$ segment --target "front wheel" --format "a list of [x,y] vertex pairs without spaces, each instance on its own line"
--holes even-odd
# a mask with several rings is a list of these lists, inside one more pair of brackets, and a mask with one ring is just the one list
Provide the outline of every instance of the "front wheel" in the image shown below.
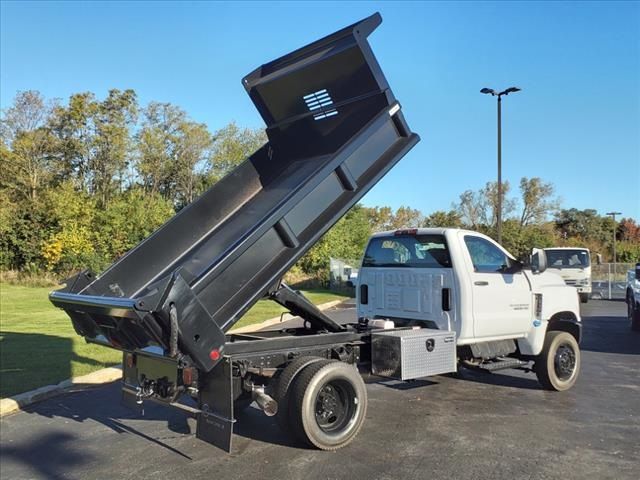
[[581,303],[588,303],[589,298],[589,294],[588,293],[581,292],[579,295]]
[[567,332],[561,331],[551,331],[546,334],[543,349],[536,361],[535,366],[535,372],[540,383],[546,390],[562,391],[570,389],[575,383],[579,374],[581,361],[579,345],[574,337]]
[[357,435],[364,422],[367,405],[367,394],[364,382],[356,368],[348,364],[337,361],[319,362],[307,366],[296,379],[292,389],[290,401],[290,420],[293,432],[301,440],[322,450],[336,450],[350,443]]

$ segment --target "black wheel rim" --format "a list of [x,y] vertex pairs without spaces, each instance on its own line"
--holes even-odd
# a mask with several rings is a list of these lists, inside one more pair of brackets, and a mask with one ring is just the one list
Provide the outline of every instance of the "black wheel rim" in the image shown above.
[[316,421],[320,429],[326,433],[337,433],[349,427],[356,414],[357,408],[357,397],[354,388],[350,383],[343,380],[335,380],[327,383],[319,390],[316,398],[315,409],[315,415]]
[[556,375],[560,380],[565,381],[571,378],[575,370],[576,362],[576,355],[573,347],[569,344],[561,344],[556,351],[554,359],[554,367]]

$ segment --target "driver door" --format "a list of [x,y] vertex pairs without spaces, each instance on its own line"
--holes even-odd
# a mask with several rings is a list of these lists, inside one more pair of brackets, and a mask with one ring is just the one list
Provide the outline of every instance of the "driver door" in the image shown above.
[[509,336],[513,337],[525,334],[529,329],[533,296],[528,282],[522,270],[518,270],[516,262],[511,258],[498,245],[482,237],[461,232],[473,269],[470,275],[471,279],[473,313],[474,323],[474,334],[476,338],[498,337]]

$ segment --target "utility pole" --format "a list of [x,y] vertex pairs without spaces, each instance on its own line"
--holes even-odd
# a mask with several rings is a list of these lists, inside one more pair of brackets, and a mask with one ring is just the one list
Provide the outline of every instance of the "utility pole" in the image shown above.
[[502,173],[501,134],[501,99],[503,95],[506,95],[520,91],[521,89],[517,87],[511,87],[499,93],[489,88],[483,88],[480,92],[484,94],[489,94],[497,97],[497,164],[498,168],[497,181],[497,210],[496,214],[497,230],[497,239],[498,243],[502,244]]
[[611,299],[611,293],[612,287],[611,289],[612,282],[615,278],[617,271],[616,243],[616,229],[617,231],[616,215],[621,215],[621,212],[611,211],[613,212],[607,212],[606,215],[611,216],[613,220],[614,225],[613,226],[613,280],[611,277],[609,280],[609,299]]

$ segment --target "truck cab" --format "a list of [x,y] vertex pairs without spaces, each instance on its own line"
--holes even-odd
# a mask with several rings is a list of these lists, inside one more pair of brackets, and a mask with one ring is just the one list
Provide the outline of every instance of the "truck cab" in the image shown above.
[[545,248],[548,264],[548,268],[557,271],[561,276],[566,284],[573,286],[577,289],[582,303],[587,303],[592,291],[591,276],[591,264],[590,251],[586,248],[565,247]]
[[523,356],[537,356],[544,348],[546,332],[553,330],[567,330],[579,343],[581,328],[578,297],[574,288],[567,285],[557,273],[545,270],[545,255],[541,250],[536,254],[539,265],[527,268],[500,245],[489,237],[474,231],[444,228],[420,228],[376,233],[370,238],[362,261],[357,292],[358,317],[362,319],[383,319],[393,321],[395,326],[418,326],[443,330],[455,331],[458,347],[471,346],[473,360],[478,360],[478,352],[485,351],[494,352],[496,357],[508,355],[516,351]]

